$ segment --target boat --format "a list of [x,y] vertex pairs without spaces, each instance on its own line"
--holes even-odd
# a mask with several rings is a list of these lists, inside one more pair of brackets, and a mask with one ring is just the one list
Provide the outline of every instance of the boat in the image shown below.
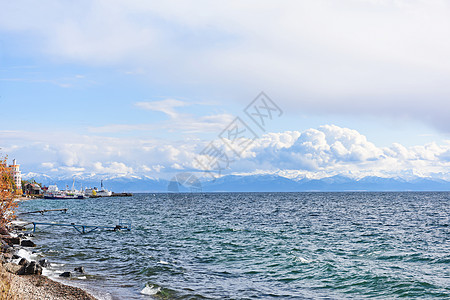
[[103,185],[103,179],[101,182],[101,188],[99,191],[96,187],[92,188],[86,188],[84,194],[85,196],[92,197],[109,197],[113,195],[112,191],[107,190]]
[[59,190],[57,186],[55,185],[50,185],[47,190],[44,194],[44,198],[47,199],[82,199],[87,198],[81,191],[77,191],[74,187],[74,182],[71,190],[68,189],[68,185],[65,190]]

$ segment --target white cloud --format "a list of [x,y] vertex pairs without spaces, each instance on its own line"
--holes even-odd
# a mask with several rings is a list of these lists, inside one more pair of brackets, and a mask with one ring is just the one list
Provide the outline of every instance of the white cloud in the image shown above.
[[90,131],[96,133],[105,133],[129,131],[146,131],[157,130],[159,131],[166,130],[170,132],[195,133],[216,132],[220,131],[231,122],[234,118],[232,115],[223,113],[224,114],[218,114],[199,116],[194,115],[177,111],[177,108],[196,105],[210,105],[207,103],[191,103],[173,99],[167,99],[159,101],[155,101],[139,102],[135,103],[136,107],[146,110],[162,112],[170,118],[164,121],[150,124],[112,124],[96,127],[89,128]]
[[[326,125],[313,129],[265,134],[259,138],[240,156],[233,156],[228,169],[222,171],[222,174],[239,173],[272,173],[292,178],[300,178],[304,177],[319,178],[340,174],[358,178],[366,176],[397,177],[407,178],[417,176],[450,179],[450,142],[441,144],[433,143],[408,147],[395,143],[389,147],[378,147],[357,131],[332,125]],[[0,140],[8,145],[13,141],[22,141],[7,149],[9,157],[17,159],[24,173],[46,173],[52,176],[62,176],[71,178],[75,175],[80,176],[145,176],[155,178],[168,178],[181,171],[191,171],[198,167],[194,161],[209,142],[199,141],[170,142],[158,140],[144,140],[73,135],[69,137],[63,133],[50,136],[34,134],[30,132],[0,132]],[[228,149],[227,155],[232,155],[232,151]],[[222,144],[222,149],[226,151],[226,146]],[[220,140],[214,142],[219,145]]]
[[157,111],[163,112],[172,118],[176,118],[179,115],[175,110],[176,107],[181,107],[189,105],[189,103],[174,99],[164,99],[166,100],[157,101],[137,102],[135,105],[140,108],[148,110]]

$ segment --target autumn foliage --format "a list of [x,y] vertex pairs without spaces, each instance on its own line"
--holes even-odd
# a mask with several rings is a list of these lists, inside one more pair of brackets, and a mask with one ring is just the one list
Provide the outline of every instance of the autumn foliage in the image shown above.
[[14,200],[14,183],[11,174],[10,170],[7,165],[7,157],[0,157],[0,227],[3,227],[15,218],[15,211],[17,204]]

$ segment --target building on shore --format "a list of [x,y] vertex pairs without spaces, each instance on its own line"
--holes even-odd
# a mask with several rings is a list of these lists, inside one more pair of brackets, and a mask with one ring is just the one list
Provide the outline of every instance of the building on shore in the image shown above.
[[22,194],[22,178],[20,169],[20,165],[16,163],[16,159],[13,159],[13,163],[8,167],[11,173],[11,175],[16,187],[15,193],[18,194]]
[[43,194],[43,190],[42,190],[40,185],[36,183],[26,183],[24,186],[24,188],[23,193],[27,195],[39,195]]

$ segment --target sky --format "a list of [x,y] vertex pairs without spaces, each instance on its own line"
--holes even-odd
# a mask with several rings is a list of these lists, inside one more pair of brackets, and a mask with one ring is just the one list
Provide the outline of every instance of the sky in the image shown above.
[[[446,1],[425,0],[197,1],[0,1],[0,152],[18,160],[24,174],[45,174],[52,177],[134,177],[169,178],[180,172],[195,172],[201,176],[233,174],[276,174],[291,178],[321,178],[340,174],[357,178],[372,176],[403,178],[427,177],[450,180],[450,124],[448,120],[450,88],[450,3]],[[261,103],[260,92],[275,108],[262,129],[245,112]],[[236,119],[250,136],[242,137],[245,147],[236,152],[231,145],[230,129],[236,129]]]

